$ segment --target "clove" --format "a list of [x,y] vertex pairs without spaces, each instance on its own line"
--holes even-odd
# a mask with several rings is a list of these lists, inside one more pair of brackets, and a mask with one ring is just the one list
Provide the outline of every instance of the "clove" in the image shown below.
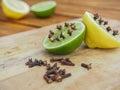
[[107,25],[108,23],[108,21],[104,21],[104,25]]
[[65,27],[68,27],[69,25],[69,23],[65,22]]
[[94,17],[94,21],[95,20],[99,18],[99,16],[97,12],[96,15],[95,13],[93,19]]
[[60,60],[62,61],[60,62],[62,65],[75,66],[75,64],[70,61],[69,58],[65,58],[67,59]]
[[62,26],[61,25],[57,25],[57,29],[60,30],[62,29]]
[[53,81],[50,77],[49,78],[47,74],[46,74],[43,76],[47,83],[52,83]]
[[113,30],[113,36],[118,35],[119,35],[119,31],[117,30]]
[[52,34],[49,34],[48,37],[49,39],[52,38]]
[[110,26],[109,25],[106,29],[108,32],[112,30]]
[[101,19],[103,18],[100,18],[99,21],[100,26],[102,22],[103,22],[105,21]]
[[54,32],[51,30],[48,32],[52,35],[54,35]]
[[67,73],[69,74],[62,75],[62,79],[67,78],[71,76],[71,73]]
[[65,37],[61,31],[60,38],[66,39],[65,38]]
[[76,30],[76,27],[74,23],[72,26],[71,24],[71,28],[74,30]]
[[83,63],[80,65],[88,70],[92,69],[91,64],[87,64]]
[[52,58],[51,57],[50,62],[54,62],[63,60],[65,58]]
[[73,31],[69,29],[67,33],[71,36]]
[[52,42],[56,41],[55,40],[55,38],[52,37],[48,39],[51,41]]

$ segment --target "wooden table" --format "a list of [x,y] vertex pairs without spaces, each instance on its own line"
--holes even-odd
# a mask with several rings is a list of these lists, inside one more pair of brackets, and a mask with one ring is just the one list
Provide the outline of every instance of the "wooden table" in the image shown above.
[[[57,8],[56,9],[55,14],[48,18],[39,18],[35,17],[32,13],[29,13],[25,18],[18,20],[12,20],[5,17],[2,12],[1,7],[0,10],[0,36],[4,36],[14,34],[16,33],[25,31],[30,30],[35,28],[39,28],[56,23],[73,19],[77,18],[82,17],[85,11],[90,11],[92,13],[96,13],[96,12],[100,14],[101,16],[110,18],[120,20],[120,0],[63,0],[56,0],[57,4]],[[36,3],[42,1],[40,0],[23,0],[25,1],[30,5],[32,5]],[[0,0],[1,1],[3,0]]]

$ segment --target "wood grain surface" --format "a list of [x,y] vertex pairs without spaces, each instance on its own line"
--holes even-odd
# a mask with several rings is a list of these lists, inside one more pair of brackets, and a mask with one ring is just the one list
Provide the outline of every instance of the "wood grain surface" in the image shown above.
[[[44,50],[42,46],[42,41],[45,36],[48,32],[51,29],[55,28],[55,25],[51,25],[40,29],[36,29],[22,33],[0,38],[0,86],[0,90],[51,90],[80,90],[120,90],[120,48],[114,49],[90,49],[86,47],[84,43],[83,43],[81,47],[72,53],[68,55],[54,55]],[[31,69],[29,69],[26,65],[25,67],[25,62],[30,58],[34,58],[41,59],[49,61],[50,57],[68,57],[75,63],[75,67],[65,66],[61,66],[60,64],[58,65],[62,67],[60,68],[65,68],[68,72],[73,73],[71,77],[64,80],[60,83],[57,83],[47,84],[43,78],[43,76],[45,72],[45,67],[35,67]],[[120,22],[115,20],[109,19],[110,20],[106,19],[108,20],[110,25],[115,29],[119,29],[120,27]],[[85,63],[87,64],[92,63],[92,69],[90,70],[89,71],[81,67],[81,63]]]
[[[51,17],[45,18],[39,18],[35,17],[32,13],[28,14],[27,16],[22,19],[18,20],[12,20],[5,17],[0,6],[0,36],[3,36],[12,34],[29,30],[32,28],[41,28],[41,27],[57,23],[64,21],[70,20],[73,19],[82,17],[82,16],[86,10],[92,13],[96,13],[96,12],[100,14],[101,16],[114,19],[120,20],[120,0],[90,0],[92,1],[86,0],[56,0],[57,4],[57,7],[55,12]],[[44,0],[23,0],[26,1],[30,6],[41,1],[46,1]],[[0,0],[0,5],[1,3],[1,1],[3,0]],[[4,24],[4,29],[3,27]]]

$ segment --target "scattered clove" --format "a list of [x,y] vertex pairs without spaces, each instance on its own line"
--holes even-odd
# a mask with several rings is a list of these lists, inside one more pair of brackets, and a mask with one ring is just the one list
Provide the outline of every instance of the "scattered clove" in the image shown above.
[[[29,59],[28,62],[24,63],[30,67],[37,66],[38,65],[39,66],[43,65],[44,67],[45,65],[47,70],[43,77],[48,84],[49,82],[49,84],[53,82],[53,81],[60,82],[64,79],[70,77],[71,75],[71,73],[67,73],[66,75],[66,70],[65,69],[61,69],[59,70],[60,67],[57,66],[57,63],[55,63],[51,66],[50,64],[47,64],[47,61],[37,60],[36,58],[33,62],[32,59]],[[64,59],[64,58],[55,59],[53,58],[49,60],[53,62],[56,61],[60,61]],[[68,59],[67,57],[66,59]]]
[[71,73],[67,73],[69,74],[62,75],[63,80],[65,78],[67,78],[71,76]]
[[91,64],[87,64],[83,63],[80,65],[88,70],[92,69]]
[[49,77],[47,77],[49,76],[45,74],[44,76],[44,80],[45,79],[47,83],[52,83],[54,81]]
[[118,35],[119,35],[119,31],[117,30],[113,30],[113,36]]
[[52,58],[51,57],[50,62],[54,62],[63,60],[65,58]]
[[107,25],[108,23],[108,21],[104,21],[104,25]]
[[109,25],[106,29],[108,32],[112,30],[110,26]]
[[74,66],[75,66],[75,64],[71,62],[69,58],[66,58],[62,60],[59,62],[63,65]]
[[71,36],[73,31],[69,29],[67,33]]
[[36,66],[41,66],[43,61],[41,60],[37,60],[36,58],[33,62],[32,59],[29,59],[28,62],[24,63],[30,68]]
[[66,39],[65,38],[65,37],[61,31],[60,38]]
[[65,22],[65,27],[68,27],[69,25],[69,23]]
[[62,29],[62,26],[61,25],[57,25],[57,29],[60,30]]
[[94,21],[95,20],[99,18],[99,16],[97,12],[96,15],[95,13],[93,19],[94,17]]

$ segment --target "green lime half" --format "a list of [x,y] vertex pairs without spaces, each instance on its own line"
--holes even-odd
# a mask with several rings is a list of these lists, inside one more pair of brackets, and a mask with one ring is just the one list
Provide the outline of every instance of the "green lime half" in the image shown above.
[[[72,52],[81,45],[82,41],[84,40],[85,32],[85,26],[82,22],[78,21],[76,21],[68,23],[69,25],[67,28],[64,24],[60,25],[62,26],[61,29],[62,30],[56,29],[53,31],[54,33],[52,37],[52,38],[56,38],[56,37],[60,40],[56,40],[53,42],[51,42],[50,38],[47,37],[51,34],[48,34],[43,41],[43,47],[50,52],[57,54],[67,54]],[[74,23],[75,27],[75,29],[72,29],[71,26],[72,23]],[[68,30],[71,30],[72,32],[71,36],[69,33],[68,35]],[[63,34],[65,38],[62,38],[60,37],[61,33]]]
[[31,7],[31,10],[36,16],[41,17],[47,17],[54,13],[56,6],[56,2],[54,1],[46,1],[42,2],[35,4]]

